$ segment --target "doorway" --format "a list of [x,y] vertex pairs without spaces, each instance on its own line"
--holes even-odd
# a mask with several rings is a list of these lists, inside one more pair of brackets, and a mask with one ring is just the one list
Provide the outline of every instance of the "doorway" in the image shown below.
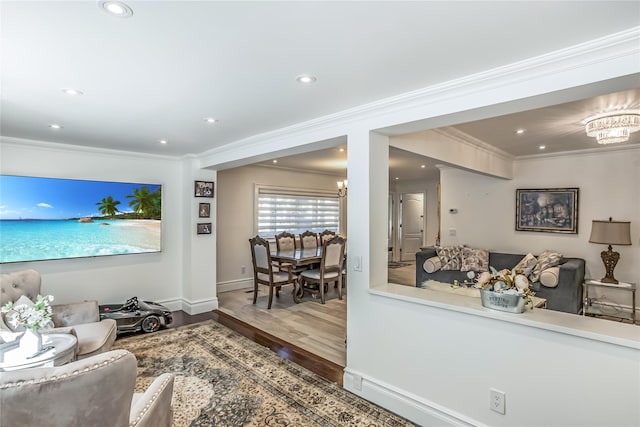
[[400,216],[399,233],[400,261],[411,261],[415,260],[415,255],[423,245],[424,233],[424,193],[402,193],[400,196]]

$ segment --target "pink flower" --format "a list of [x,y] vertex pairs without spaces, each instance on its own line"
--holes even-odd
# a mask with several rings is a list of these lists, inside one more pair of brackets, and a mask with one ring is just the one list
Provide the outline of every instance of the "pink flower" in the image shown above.
[[487,283],[488,283],[491,278],[491,273],[490,273],[487,271],[480,273],[477,279],[478,286],[479,285],[483,285]]

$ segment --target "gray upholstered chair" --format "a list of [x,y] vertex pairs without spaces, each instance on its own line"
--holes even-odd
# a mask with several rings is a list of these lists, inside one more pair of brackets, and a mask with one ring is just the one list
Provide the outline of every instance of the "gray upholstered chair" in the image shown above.
[[[116,322],[112,319],[105,319],[100,321],[98,305],[97,301],[86,301],[52,306],[53,313],[52,318],[55,328],[49,332],[66,332],[75,334],[79,343],[76,353],[78,359],[84,358],[110,350],[116,338]],[[23,295],[34,301],[41,292],[41,276],[36,270],[23,270],[17,272],[0,275],[0,305],[4,305],[10,301],[15,302]]]
[[249,240],[251,250],[254,276],[254,289],[253,304],[257,303],[258,284],[269,286],[268,310],[272,307],[273,294],[275,288],[276,297],[279,297],[279,291],[282,286],[293,283],[295,291],[295,285],[297,282],[297,278],[292,272],[290,268],[285,271],[274,271],[273,262],[271,258],[269,242],[259,236],[255,236]]
[[24,369],[1,373],[0,378],[0,426],[41,427],[87,427],[91,426],[136,427],[171,427],[173,414],[171,406],[174,375],[166,373],[156,377],[144,393],[134,393],[137,371],[136,356],[125,350],[114,350],[61,366]]
[[339,235],[324,243],[320,267],[302,272],[298,278],[301,290],[298,294],[294,294],[294,299],[297,303],[307,290],[315,294],[318,293],[322,304],[325,304],[325,287],[329,283],[336,282],[338,291],[339,299],[342,299],[342,291],[343,269],[344,258],[346,239]]

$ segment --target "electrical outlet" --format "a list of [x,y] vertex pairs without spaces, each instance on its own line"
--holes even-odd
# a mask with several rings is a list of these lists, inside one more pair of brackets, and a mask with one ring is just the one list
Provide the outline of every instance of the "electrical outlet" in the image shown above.
[[449,228],[449,236],[456,236],[457,232],[458,231],[454,228]]
[[241,266],[241,274],[245,274],[246,272],[246,268],[245,266]]
[[505,414],[505,393],[501,391],[494,389],[490,389],[490,409],[503,415]]

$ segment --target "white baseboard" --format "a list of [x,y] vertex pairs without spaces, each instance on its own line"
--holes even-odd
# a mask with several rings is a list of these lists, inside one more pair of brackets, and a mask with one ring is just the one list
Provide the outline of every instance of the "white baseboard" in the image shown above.
[[175,299],[164,300],[160,300],[156,301],[157,303],[162,305],[166,307],[171,311],[177,311],[182,310],[182,306],[183,300],[180,298],[173,298]]
[[218,299],[215,297],[210,299],[195,301],[190,301],[183,298],[160,303],[166,306],[172,311],[181,310],[189,314],[193,315],[202,313],[218,309]]
[[353,393],[405,418],[419,425],[456,426],[462,427],[481,426],[482,424],[442,406],[407,392],[377,379],[365,376],[360,373],[349,368],[346,368],[343,375],[344,388]]
[[226,292],[242,289],[253,289],[254,281],[253,277],[248,279],[240,279],[217,283],[217,293]]

